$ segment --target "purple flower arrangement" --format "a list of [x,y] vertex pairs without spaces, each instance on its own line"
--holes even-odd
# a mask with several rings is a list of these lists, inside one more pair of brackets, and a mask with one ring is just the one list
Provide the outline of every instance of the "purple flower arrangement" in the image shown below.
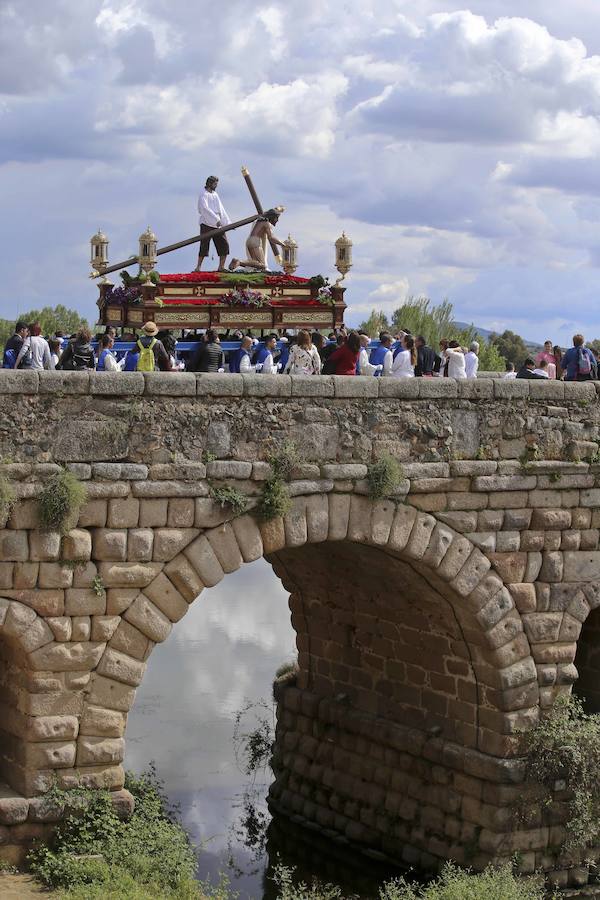
[[124,306],[130,303],[135,303],[139,301],[141,297],[141,287],[126,287],[113,287],[106,295],[106,302],[112,305],[120,305]]
[[233,289],[225,294],[220,298],[220,302],[229,305],[262,307],[268,298],[259,291],[253,290],[249,288],[242,288],[238,287]]

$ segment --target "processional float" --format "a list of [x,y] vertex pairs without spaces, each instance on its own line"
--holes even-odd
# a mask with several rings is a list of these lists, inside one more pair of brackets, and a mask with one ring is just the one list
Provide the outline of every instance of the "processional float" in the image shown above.
[[[134,332],[149,320],[154,320],[160,329],[194,329],[199,328],[276,330],[306,328],[313,330],[329,330],[343,325],[345,288],[340,285],[352,266],[352,243],[344,233],[335,243],[335,264],[340,276],[332,286],[321,274],[310,278],[297,276],[298,244],[289,236],[283,244],[281,257],[275,243],[270,240],[272,252],[283,271],[233,272],[200,271],[183,274],[159,274],[155,268],[159,256],[253,223],[263,216],[264,211],[247,168],[243,166],[242,173],[257,213],[245,218],[160,248],[156,236],[149,226],[139,239],[139,254],[109,266],[108,252],[109,240],[100,229],[91,239],[91,278],[99,278],[99,323]],[[116,287],[106,276],[120,270],[124,286]],[[135,265],[140,266],[137,275],[131,277],[126,270]],[[283,213],[284,207],[274,207],[275,212]]]

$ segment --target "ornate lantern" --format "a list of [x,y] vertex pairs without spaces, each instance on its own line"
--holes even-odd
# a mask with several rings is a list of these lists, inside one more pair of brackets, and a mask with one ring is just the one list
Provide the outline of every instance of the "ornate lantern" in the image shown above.
[[139,252],[138,259],[141,269],[146,275],[154,269],[157,261],[157,245],[158,241],[156,236],[148,225],[145,232],[140,235],[139,242]]
[[335,241],[336,253],[335,267],[341,273],[341,278],[335,283],[340,283],[345,277],[352,266],[352,241],[343,232],[340,238]]
[[108,249],[109,241],[106,235],[98,228],[98,232],[90,238],[91,252],[90,262],[92,267],[92,276],[96,278],[96,275],[104,273],[108,265]]
[[297,270],[297,260],[298,246],[294,239],[288,234],[288,239],[284,242],[283,253],[283,262],[282,266],[286,275],[291,275]]

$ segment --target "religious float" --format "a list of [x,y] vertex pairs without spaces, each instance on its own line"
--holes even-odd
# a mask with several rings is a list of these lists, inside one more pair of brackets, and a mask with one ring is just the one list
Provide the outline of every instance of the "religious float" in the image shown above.
[[[352,265],[352,242],[343,234],[335,243],[335,265],[341,277],[331,286],[324,276],[297,277],[298,244],[289,236],[282,243],[268,230],[264,242],[265,259],[268,240],[282,271],[270,271],[264,266],[242,266],[231,271],[194,271],[183,274],[159,274],[155,268],[160,255],[243,226],[263,221],[272,213],[278,217],[284,211],[282,206],[264,213],[247,169],[243,167],[242,172],[257,210],[255,215],[159,249],[157,237],[149,227],[139,238],[139,254],[114,265],[108,265],[108,237],[100,230],[91,239],[92,278],[103,278],[99,284],[99,325],[111,325],[123,332],[136,332],[146,321],[153,320],[160,329],[182,330],[214,327],[221,331],[252,329],[259,332],[306,328],[312,330],[329,331],[342,326],[346,307],[342,282]],[[116,286],[106,276],[120,269],[123,285]],[[137,277],[130,276],[126,269],[135,265],[140,266]]]

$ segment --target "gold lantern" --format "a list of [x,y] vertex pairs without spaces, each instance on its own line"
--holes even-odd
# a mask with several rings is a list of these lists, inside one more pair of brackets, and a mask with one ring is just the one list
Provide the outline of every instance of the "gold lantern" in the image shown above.
[[344,233],[335,241],[336,255],[335,266],[342,276],[336,282],[336,284],[341,283],[352,266],[352,242]]
[[90,262],[92,267],[92,278],[104,273],[108,265],[108,249],[109,241],[106,235],[99,228],[97,233],[93,235],[90,240],[91,250]]
[[157,260],[157,248],[158,240],[149,225],[144,233],[139,236],[139,251],[138,260],[142,271],[147,275],[154,270]]
[[283,260],[282,267],[286,275],[291,275],[297,270],[297,260],[298,246],[294,239],[288,234],[288,239],[284,242],[283,251]]

